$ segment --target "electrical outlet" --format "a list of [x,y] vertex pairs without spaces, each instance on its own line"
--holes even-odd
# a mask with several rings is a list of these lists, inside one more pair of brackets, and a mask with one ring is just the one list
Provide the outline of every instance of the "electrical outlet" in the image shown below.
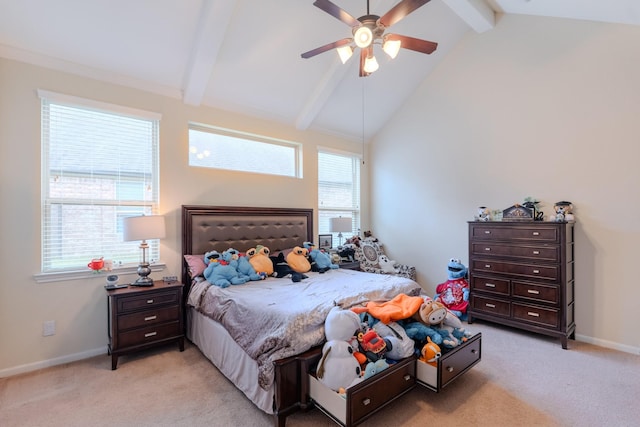
[[49,321],[45,321],[43,324],[43,336],[50,336],[55,335],[55,323],[54,319]]

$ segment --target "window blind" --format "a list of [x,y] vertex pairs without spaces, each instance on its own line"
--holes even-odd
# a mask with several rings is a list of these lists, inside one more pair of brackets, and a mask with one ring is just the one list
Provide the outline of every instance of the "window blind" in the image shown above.
[[[117,106],[99,105],[98,109],[88,101],[61,96],[60,100],[53,94],[41,94],[42,103],[42,272],[86,269],[90,259],[103,257],[122,264],[139,262],[141,254],[138,242],[123,242],[122,217],[157,213],[158,203],[159,164],[158,145],[159,118],[152,113],[142,117],[119,111]],[[149,241],[148,259],[157,261],[159,257],[159,243],[157,239]],[[113,106],[113,111],[104,110]]]
[[357,232],[360,227],[360,159],[358,155],[320,150],[318,154],[318,193],[319,197],[318,206],[319,234],[333,234],[334,241],[338,242],[336,233],[331,233],[330,226],[330,218],[337,217],[352,217],[352,233],[343,233],[343,236],[349,237]]

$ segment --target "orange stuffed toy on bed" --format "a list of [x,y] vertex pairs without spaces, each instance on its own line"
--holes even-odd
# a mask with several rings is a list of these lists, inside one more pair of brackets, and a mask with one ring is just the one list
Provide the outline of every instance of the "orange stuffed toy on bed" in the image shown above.
[[391,322],[409,318],[419,310],[424,301],[423,297],[417,296],[409,296],[405,294],[399,294],[391,300],[384,302],[369,301],[365,307],[352,307],[351,310],[359,314],[365,312],[367,312],[384,323],[387,324]]

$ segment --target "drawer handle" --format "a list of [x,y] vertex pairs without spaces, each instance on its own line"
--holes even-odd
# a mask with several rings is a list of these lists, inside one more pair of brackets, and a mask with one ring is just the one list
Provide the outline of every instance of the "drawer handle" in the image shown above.
[[148,305],[149,304],[153,304],[154,302],[154,300],[152,299],[150,299],[146,301]]
[[156,320],[157,318],[157,316],[155,315],[153,316],[149,316],[144,318],[145,322],[146,321]]
[[485,264],[485,268],[491,268],[491,265],[489,264]]
[[539,255],[540,253],[540,251],[536,250],[534,250],[533,253],[535,255]]
[[540,270],[535,269],[534,271],[533,269],[533,274],[539,274],[540,272]]
[[491,283],[485,283],[485,287],[495,288],[496,286],[495,284]]
[[536,290],[530,289],[529,290],[528,288],[527,293],[532,294],[538,295],[540,292]]
[[157,332],[149,332],[151,333],[147,333],[143,336],[145,336],[145,338],[153,337],[153,336],[157,335]]
[[477,354],[477,350],[476,349],[472,349],[471,352],[473,354]]
[[454,368],[450,366],[445,369],[450,373],[454,371]]
[[485,234],[489,235],[490,233],[491,235],[491,231],[489,230],[485,230],[484,233]]
[[535,236],[539,236],[540,234],[540,233],[536,231],[537,232],[533,232],[532,235]]
[[494,308],[496,307],[495,304],[486,303],[485,306],[490,308]]
[[539,317],[540,315],[539,313],[533,312],[527,312],[528,315],[534,317]]
[[365,398],[364,400],[363,398],[362,404],[365,406],[369,405],[371,402],[370,398]]
[[407,374],[403,377],[405,381],[409,381],[411,378],[411,376]]
[[489,247],[485,247],[484,249],[485,251],[489,251],[492,249]]

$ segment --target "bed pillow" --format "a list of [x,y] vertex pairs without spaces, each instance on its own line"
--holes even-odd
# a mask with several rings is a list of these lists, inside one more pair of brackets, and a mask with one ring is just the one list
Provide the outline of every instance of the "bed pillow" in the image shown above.
[[202,255],[184,255],[185,261],[187,262],[189,274],[192,279],[196,277],[201,276],[206,268],[204,261],[204,254]]
[[376,268],[380,268],[379,260],[380,256],[385,255],[383,250],[380,244],[376,240],[372,239],[364,238],[360,243],[360,247],[356,251],[355,256],[358,261],[365,267]]

